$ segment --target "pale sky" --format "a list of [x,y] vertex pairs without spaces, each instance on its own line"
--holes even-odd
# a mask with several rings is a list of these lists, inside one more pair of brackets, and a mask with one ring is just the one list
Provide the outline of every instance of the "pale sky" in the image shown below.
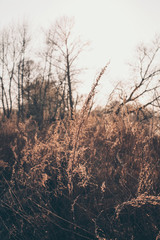
[[83,62],[89,69],[87,75],[84,75],[83,84],[79,89],[81,93],[86,93],[88,92],[96,74],[98,70],[102,67],[110,60],[111,62],[106,75],[102,80],[100,88],[99,101],[104,104],[105,100],[105,93],[109,93],[116,81],[126,79],[128,78],[128,69],[127,62],[128,62],[134,59],[135,51],[137,45],[142,42],[149,42],[154,39],[155,34],[160,34],[160,0],[0,0],[0,7],[1,11],[0,18],[0,28],[13,22],[21,22],[25,19],[36,29],[40,27],[47,28],[59,17],[66,15],[70,17],[75,17],[75,27],[77,34],[82,36],[82,39],[91,41],[90,49],[83,60]]

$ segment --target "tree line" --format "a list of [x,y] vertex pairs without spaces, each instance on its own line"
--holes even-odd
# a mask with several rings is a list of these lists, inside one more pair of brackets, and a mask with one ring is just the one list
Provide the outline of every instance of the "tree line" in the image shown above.
[[[74,111],[78,100],[74,98],[74,86],[76,82],[76,77],[80,74],[81,70],[78,66],[78,58],[89,42],[83,42],[74,35],[74,22],[72,18],[62,17],[55,22],[45,33],[45,41],[42,49],[33,54],[34,50],[32,47],[33,42],[29,32],[29,28],[27,24],[23,24],[20,26],[11,26],[1,31],[0,44],[0,85],[1,89],[0,98],[3,119],[9,118],[16,113],[18,122],[22,121],[26,118],[32,117],[38,123],[39,127],[43,126],[44,122],[50,122],[67,117],[73,120]],[[155,109],[159,109],[160,105],[159,101],[160,97],[159,91],[160,83],[159,77],[160,71],[159,62],[160,42],[158,36],[149,47],[142,44],[137,48],[137,57],[132,69],[134,69],[134,73],[127,88],[123,85],[118,84],[110,95],[109,100],[106,106],[106,112],[110,113],[114,110],[118,115],[125,106],[130,113],[144,114],[146,107],[151,106]],[[136,107],[128,107],[128,105],[136,105]]]
[[76,64],[81,53],[87,44],[86,42],[82,42],[79,38],[74,37],[73,26],[74,28],[74,22],[72,18],[64,17],[55,22],[55,23],[45,34],[45,43],[43,49],[36,54],[36,57],[32,54],[33,50],[31,46],[32,40],[29,34],[29,28],[26,24],[16,27],[10,27],[5,29],[1,32],[0,47],[0,61],[1,101],[1,105],[3,112],[3,118],[10,118],[16,110],[18,121],[22,121],[27,117],[31,116],[37,121],[39,126],[43,125],[44,120],[50,121],[67,116],[69,116],[72,120],[75,103],[73,97],[73,89],[76,77],[81,71]]

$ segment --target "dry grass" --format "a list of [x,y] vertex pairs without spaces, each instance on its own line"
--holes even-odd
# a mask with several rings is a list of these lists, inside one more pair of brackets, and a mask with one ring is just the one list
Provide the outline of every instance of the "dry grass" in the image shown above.
[[[128,115],[106,114],[102,111],[90,111],[92,98],[97,85],[95,84],[80,113],[75,116],[74,120],[64,119],[49,126],[43,133],[39,131],[35,122],[31,118],[17,127],[15,122],[9,121],[1,124],[0,130],[2,147],[0,151],[1,156],[0,167],[2,177],[0,206],[1,214],[0,233],[1,239],[107,239],[153,239],[158,238],[160,224],[158,216],[160,210],[159,199],[159,182],[160,137],[153,132],[150,136],[150,122],[143,123],[136,121],[132,122]],[[97,79],[98,84],[101,73]]]

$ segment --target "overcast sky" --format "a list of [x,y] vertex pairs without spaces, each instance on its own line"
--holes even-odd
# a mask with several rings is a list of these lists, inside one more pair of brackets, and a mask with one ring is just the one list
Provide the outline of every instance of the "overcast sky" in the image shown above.
[[0,0],[0,7],[1,11],[0,18],[0,26],[1,28],[13,22],[21,22],[26,19],[31,24],[34,29],[41,27],[45,28],[49,27],[51,23],[54,23],[55,19],[64,15],[71,17],[75,17],[75,27],[77,34],[82,36],[82,39],[91,41],[91,50],[87,54],[84,60],[86,67],[89,67],[90,71],[83,82],[83,88],[81,84],[81,92],[84,93],[88,92],[95,75],[98,69],[104,66],[107,61],[111,60],[107,75],[106,75],[101,84],[101,101],[104,101],[104,92],[110,92],[115,81],[128,78],[128,67],[126,63],[133,60],[136,46],[141,42],[149,42],[154,38],[155,34],[160,34],[160,0]]

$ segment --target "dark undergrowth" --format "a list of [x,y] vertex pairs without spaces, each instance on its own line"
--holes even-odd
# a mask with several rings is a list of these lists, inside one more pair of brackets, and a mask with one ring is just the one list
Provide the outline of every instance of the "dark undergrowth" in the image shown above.
[[6,240],[11,239],[31,239],[35,240],[44,239],[105,239],[109,240],[114,239],[134,239],[138,240],[147,239],[159,239],[160,223],[160,181],[159,177],[160,169],[160,138],[150,126],[150,122],[131,121],[127,115],[123,116],[93,111],[87,116],[82,112],[72,120],[65,119],[57,122],[45,128],[43,132],[39,131],[35,121],[31,119],[18,125],[12,120],[1,123],[0,130],[0,225],[0,239]]

